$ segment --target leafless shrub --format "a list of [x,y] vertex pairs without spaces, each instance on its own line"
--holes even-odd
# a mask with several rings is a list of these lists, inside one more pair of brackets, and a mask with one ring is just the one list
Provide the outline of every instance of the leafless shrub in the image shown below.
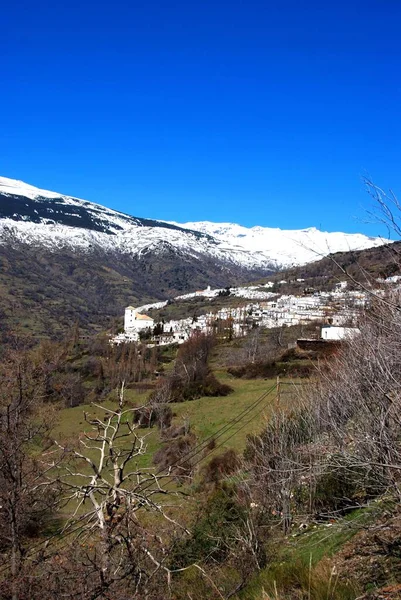
[[250,495],[257,506],[262,507],[271,519],[280,521],[286,534],[291,526],[294,491],[300,483],[306,480],[311,464],[311,456],[316,454],[316,449],[311,444],[314,440],[316,432],[314,418],[308,406],[305,405],[291,411],[277,410],[267,424],[261,436],[249,436],[245,454],[246,467],[251,471],[251,476],[248,482]]
[[162,470],[167,470],[180,482],[184,481],[192,476],[193,467],[190,452],[196,445],[196,435],[189,431],[181,435],[170,439],[164,442],[161,448],[154,454],[153,462]]
[[136,409],[133,413],[133,422],[142,428],[148,428],[157,425],[159,429],[164,430],[170,427],[173,415],[171,408],[165,404],[152,404]]
[[233,449],[229,449],[217,456],[213,457],[203,469],[203,482],[207,484],[218,484],[223,478],[236,472],[241,464],[238,454]]
[[180,347],[173,372],[167,377],[160,381],[158,385],[150,397],[151,402],[179,402],[196,399],[205,396],[225,396],[233,391],[231,387],[218,381],[209,368],[208,363],[210,352],[214,345],[215,341],[212,336],[196,332],[187,342]]
[[285,532],[288,530],[292,515],[298,511],[315,516],[336,516],[345,509],[362,504],[374,496],[390,491],[400,497],[401,453],[401,367],[400,316],[397,309],[386,303],[375,302],[359,325],[360,334],[345,342],[337,353],[317,366],[315,377],[299,389],[298,407],[290,412],[282,410],[275,413],[260,436],[250,438],[245,455],[251,466],[253,491],[258,502],[264,505],[271,514],[281,518]]
[[401,469],[401,336],[401,315],[396,307],[396,300],[394,296],[389,300],[394,303],[394,307],[376,300],[360,325],[360,334],[347,342],[342,349],[328,364],[317,383],[309,392],[314,406],[319,430],[331,439],[342,456],[348,456],[353,463],[365,472],[369,470],[372,476],[377,478],[378,491],[385,491],[386,486],[400,495],[399,484]]
[[53,517],[52,512],[55,508],[57,496],[57,485],[48,486],[40,461],[40,454],[47,441],[52,426],[53,414],[52,408],[45,405],[48,365],[33,361],[30,350],[20,349],[4,356],[0,366],[0,378],[2,382],[0,393],[0,523],[1,564],[2,570],[6,570],[10,591],[10,597],[18,599],[21,587],[21,579],[27,574],[28,552],[32,537],[36,536],[41,528]]
[[[352,283],[364,289],[369,297],[369,306],[358,325],[360,333],[343,342],[336,353],[318,362],[314,376],[299,389],[298,407],[291,411],[279,411],[271,418],[262,434],[249,440],[245,455],[249,465],[251,491],[260,503],[266,506],[268,512],[280,517],[287,532],[292,515],[298,510],[311,515],[336,515],[343,510],[365,502],[372,497],[389,491],[399,499],[401,495],[401,290],[396,288],[391,290],[374,289],[351,278]],[[379,205],[381,217],[398,236],[401,232],[400,223],[401,212],[399,204],[394,195],[388,196],[371,184],[370,191]],[[399,257],[395,252],[394,261],[399,271]]]

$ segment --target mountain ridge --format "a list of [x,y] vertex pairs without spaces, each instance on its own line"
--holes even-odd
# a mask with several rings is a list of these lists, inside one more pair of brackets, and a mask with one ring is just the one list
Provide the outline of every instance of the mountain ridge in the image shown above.
[[145,251],[153,250],[159,254],[164,246],[168,245],[193,257],[209,256],[219,263],[236,266],[242,269],[266,271],[302,264],[316,260],[332,252],[362,249],[383,244],[384,240],[359,234],[349,234],[338,232],[322,232],[313,227],[300,230],[284,230],[259,226],[248,228],[234,223],[215,223],[208,221],[181,223],[132,216],[89,201],[37,188],[21,181],[0,177],[0,244],[18,240],[50,248],[66,247],[87,250],[94,248],[139,256]]
[[210,235],[221,241],[229,239],[231,244],[238,243],[247,251],[254,252],[263,250],[264,254],[282,268],[305,264],[322,258],[330,253],[365,249],[382,245],[389,242],[380,238],[357,233],[329,232],[320,230],[315,227],[304,228],[297,230],[286,230],[260,226],[246,227],[233,223],[216,223],[208,221],[181,223],[179,226]]

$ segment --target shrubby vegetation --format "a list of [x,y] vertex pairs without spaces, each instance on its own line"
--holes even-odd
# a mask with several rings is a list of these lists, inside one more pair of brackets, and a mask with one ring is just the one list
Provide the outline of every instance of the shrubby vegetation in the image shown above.
[[219,382],[209,367],[209,361],[210,353],[215,343],[215,337],[197,332],[179,348],[173,371],[161,381],[156,390],[151,395],[150,402],[182,402],[206,396],[225,396],[232,392],[232,387]]
[[[359,325],[361,333],[326,355],[287,347],[300,330],[255,330],[246,339],[219,341],[199,333],[179,348],[148,348],[140,343],[111,347],[106,336],[83,340],[77,326],[60,341],[22,342],[7,331],[7,345],[2,348],[0,368],[0,599],[9,600],[72,598],[87,600],[165,599],[348,600],[359,598],[396,598],[400,572],[401,416],[400,393],[401,293],[369,288],[371,303]],[[213,396],[220,402],[238,386],[255,386],[255,378],[271,378],[292,375],[291,394],[276,397],[263,421],[261,409],[253,434],[247,437],[244,452],[236,445],[241,427],[246,423],[248,407],[241,418],[233,400],[232,417],[220,426],[219,415],[213,415],[215,428],[205,433],[192,425],[186,407],[206,406]],[[72,414],[82,402],[87,406],[78,430],[57,437],[55,426],[61,408]],[[391,257],[399,273],[397,246]],[[373,589],[387,584],[386,597]],[[219,437],[226,426],[230,436]]]
[[[74,588],[76,597],[83,600],[110,595],[117,600],[129,597],[157,599],[168,590],[168,579],[176,599],[186,598],[196,586],[198,598],[231,597],[246,589],[259,572],[267,591],[273,576],[283,598],[292,598],[301,585],[300,598],[356,598],[356,586],[345,578],[332,587],[332,573],[291,558],[293,569],[277,568],[273,544],[285,545],[295,528],[335,522],[384,495],[399,501],[401,423],[399,419],[399,299],[396,295],[374,297],[360,327],[361,335],[347,342],[335,354],[324,357],[282,349],[273,363],[296,369],[313,363],[313,376],[297,387],[297,395],[275,407],[262,431],[249,436],[243,457],[231,448],[220,452],[213,438],[204,446],[188,420],[178,425],[174,420],[174,403],[208,395],[211,380],[217,387],[213,395],[219,395],[226,384],[219,384],[210,365],[211,356],[219,350],[213,339],[199,334],[179,348],[164,375],[162,357],[164,350],[134,345],[111,347],[105,338],[83,343],[76,328],[61,342],[44,341],[38,345],[19,347],[4,354],[2,365],[2,430],[0,453],[2,464],[2,507],[0,530],[4,548],[2,569],[10,565],[10,575],[0,588],[0,598],[55,598]],[[78,446],[69,439],[55,452],[50,428],[60,406],[72,407],[79,401],[97,400],[115,398],[103,413],[86,421],[95,430]],[[108,487],[96,470],[93,448],[112,433],[120,414],[125,415],[116,433],[125,445],[117,444],[115,458],[132,471]],[[160,443],[152,458],[155,467],[150,470],[130,467],[134,456],[146,451],[140,434],[154,427],[159,431]],[[138,385],[149,387],[149,402],[136,407],[115,392],[122,381],[134,391]],[[249,351],[249,340],[244,340],[244,348],[236,351],[249,353],[245,374],[266,376],[259,363]],[[177,494],[184,509],[165,511],[157,498]],[[78,500],[91,507],[85,519],[81,511],[62,526],[64,516]],[[55,529],[66,544],[50,544],[47,552],[42,545]],[[106,468],[109,472],[114,460],[110,444]],[[70,530],[77,533],[80,544],[69,543]],[[156,513],[150,520],[139,516],[142,510]],[[187,505],[187,494],[197,499],[197,506]],[[106,503],[96,508],[96,498],[99,493]],[[40,554],[31,551],[39,539]],[[52,583],[42,590],[52,572]],[[19,473],[17,488],[13,473]],[[95,479],[88,479],[94,467]]]
[[401,424],[399,417],[398,377],[401,372],[399,361],[401,355],[399,345],[400,324],[397,296],[376,299],[360,325],[361,334],[344,344],[340,351],[318,368],[316,377],[306,383],[295,407],[291,410],[277,411],[262,434],[249,440],[245,456],[254,475],[252,482],[259,503],[268,503],[270,509],[284,515],[284,526],[288,529],[291,514],[299,512],[327,518],[334,517],[347,508],[353,508],[376,496],[388,492],[399,496]]

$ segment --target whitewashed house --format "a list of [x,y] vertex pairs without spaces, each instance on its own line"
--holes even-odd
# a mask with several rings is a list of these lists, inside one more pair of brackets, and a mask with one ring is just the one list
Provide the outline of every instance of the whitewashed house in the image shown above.
[[330,326],[322,327],[321,332],[321,338],[324,340],[338,340],[336,341],[350,339],[354,337],[360,333],[360,330],[357,328],[350,327]]
[[126,334],[129,334],[135,332],[139,334],[139,332],[149,328],[153,330],[154,323],[154,319],[146,315],[138,313],[137,309],[132,306],[128,306],[125,310],[124,323],[124,330]]

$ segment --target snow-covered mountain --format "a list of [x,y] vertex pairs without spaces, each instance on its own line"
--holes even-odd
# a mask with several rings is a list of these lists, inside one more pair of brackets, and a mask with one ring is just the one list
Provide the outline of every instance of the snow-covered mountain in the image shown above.
[[228,243],[232,246],[237,246],[252,254],[262,255],[276,265],[285,267],[304,264],[317,260],[331,253],[355,250],[359,250],[382,245],[388,241],[379,238],[366,236],[362,234],[350,234],[339,232],[327,232],[321,231],[314,227],[298,230],[286,230],[257,226],[249,228],[234,223],[215,223],[207,221],[183,223],[179,226],[207,234],[219,241]]
[[292,231],[261,227],[246,228],[236,224],[203,222],[183,224],[133,217],[91,202],[40,189],[20,181],[0,177],[0,244],[24,242],[31,245],[60,250],[66,248],[88,252],[96,250],[113,251],[138,257],[150,254],[177,253],[188,258],[213,260],[217,264],[255,271],[267,271],[273,267],[284,267],[307,263],[333,252],[368,248],[383,244],[385,240],[365,236],[361,234],[325,233],[314,228]]
[[206,256],[222,263],[252,270],[269,268],[263,255],[253,254],[238,246],[232,246],[205,233],[190,230],[168,222],[130,216],[91,202],[34,187],[23,182],[0,177],[0,243],[23,242],[52,249],[71,248],[89,251],[97,250],[117,252],[139,257],[144,253],[162,254],[166,252],[175,252],[196,258]]

